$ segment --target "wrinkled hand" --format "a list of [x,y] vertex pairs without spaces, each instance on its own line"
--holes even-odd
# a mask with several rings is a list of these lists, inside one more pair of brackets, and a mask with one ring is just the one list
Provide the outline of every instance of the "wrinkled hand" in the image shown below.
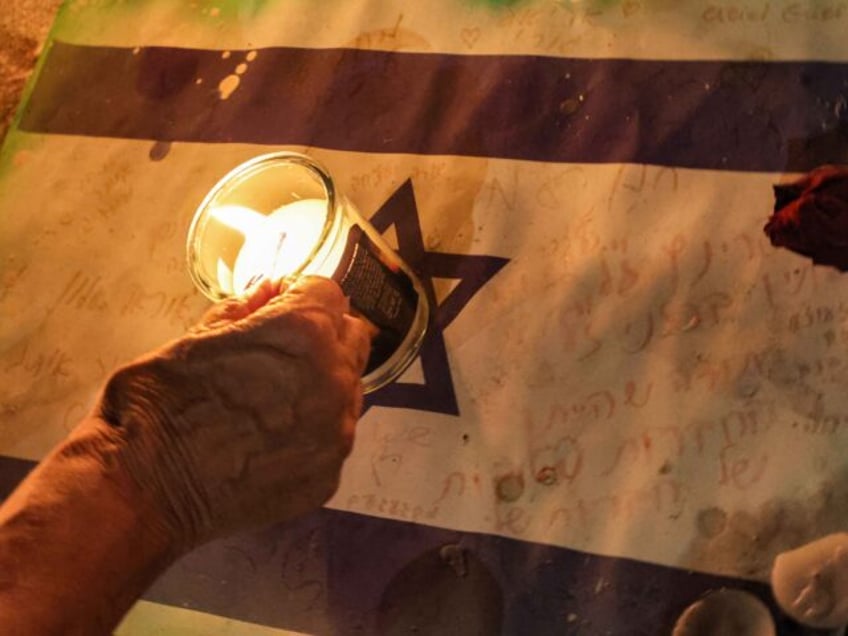
[[369,354],[369,332],[362,321],[350,315],[347,300],[333,281],[311,277],[278,287],[266,281],[247,298],[218,303],[190,334],[117,372],[108,382],[101,399],[98,415],[112,426],[110,434],[117,437],[115,458],[161,511],[165,527],[185,550],[213,537],[251,525],[289,519],[321,506],[336,490],[342,464],[351,449],[362,400],[361,376]]

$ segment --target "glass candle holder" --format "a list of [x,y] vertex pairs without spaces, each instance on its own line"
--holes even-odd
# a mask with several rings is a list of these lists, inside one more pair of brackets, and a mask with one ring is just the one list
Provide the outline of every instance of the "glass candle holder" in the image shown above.
[[428,323],[429,311],[427,298],[416,275],[344,196],[337,193],[329,172],[311,157],[293,152],[277,152],[253,158],[233,169],[212,188],[196,211],[187,238],[187,267],[196,286],[213,302],[245,294],[262,279],[318,275],[335,280],[349,298],[353,313],[375,326],[371,355],[362,379],[365,392],[371,392],[394,380],[407,368],[419,350]]

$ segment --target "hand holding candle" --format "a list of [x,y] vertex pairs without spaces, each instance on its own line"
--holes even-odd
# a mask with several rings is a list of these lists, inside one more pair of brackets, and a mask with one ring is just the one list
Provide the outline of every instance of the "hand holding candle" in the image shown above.
[[429,317],[427,297],[418,279],[347,199],[337,194],[328,172],[308,156],[287,152],[259,156],[235,168],[213,188],[198,208],[189,233],[187,247],[189,270],[198,288],[214,301],[243,295],[260,281],[315,274],[332,279],[340,285],[355,312],[371,325],[375,336],[363,379],[364,392],[374,391],[399,376],[415,356],[423,340]]
[[118,371],[106,386],[99,409],[120,445],[116,459],[152,498],[177,542],[188,547],[244,526],[291,518],[316,508],[334,494],[343,460],[350,451],[362,401],[360,379],[369,352],[369,335],[363,322],[349,315],[347,300],[333,281],[307,276],[281,291],[267,280],[248,296],[217,304],[193,333]]

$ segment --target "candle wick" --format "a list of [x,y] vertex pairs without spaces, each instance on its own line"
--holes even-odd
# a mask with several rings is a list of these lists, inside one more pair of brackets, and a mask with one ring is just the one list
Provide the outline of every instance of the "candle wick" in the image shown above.
[[283,245],[287,237],[287,231],[280,231],[278,236],[276,248],[274,254],[274,258],[270,274],[276,276],[277,265],[281,254]]
[[252,287],[263,279],[263,275],[260,273],[256,273],[248,280],[244,287],[244,292],[246,292],[252,288]]

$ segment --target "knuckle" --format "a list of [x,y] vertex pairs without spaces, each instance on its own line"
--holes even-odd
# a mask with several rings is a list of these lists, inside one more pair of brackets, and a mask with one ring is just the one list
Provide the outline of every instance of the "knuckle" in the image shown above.
[[299,290],[302,293],[311,296],[323,298],[327,301],[337,302],[345,297],[340,286],[333,280],[329,278],[313,275],[308,275],[297,280],[289,289],[293,291]]

